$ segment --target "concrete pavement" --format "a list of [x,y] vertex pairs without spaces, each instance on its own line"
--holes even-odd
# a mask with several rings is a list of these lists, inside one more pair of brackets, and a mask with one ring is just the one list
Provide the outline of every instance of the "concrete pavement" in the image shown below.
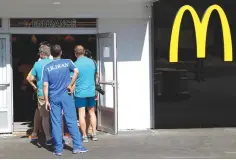
[[[58,158],[77,159],[85,159],[89,158],[93,159],[122,158],[184,158],[236,158],[236,128],[216,128],[214,129],[197,129],[175,130],[163,130],[141,131],[128,131],[120,132],[119,135],[100,134],[98,142],[90,142],[84,145],[90,149],[89,153],[73,155],[68,147],[64,151],[63,156]],[[0,138],[0,158],[35,158],[39,159],[52,158],[56,158],[49,149],[44,148],[40,148],[30,143],[27,138],[16,136],[6,136],[2,135]]]

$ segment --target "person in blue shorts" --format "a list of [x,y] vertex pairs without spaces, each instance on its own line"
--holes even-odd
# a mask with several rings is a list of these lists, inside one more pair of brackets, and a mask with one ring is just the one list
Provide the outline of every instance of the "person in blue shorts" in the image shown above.
[[[73,92],[72,86],[73,86],[75,82],[78,75],[78,70],[70,59],[61,59],[62,51],[60,45],[52,45],[51,48],[51,54],[54,59],[51,63],[45,65],[43,72],[44,95],[46,103],[46,108],[49,112],[50,110],[52,129],[52,136],[54,144],[54,155],[61,156],[63,151],[62,128],[62,109],[63,111],[66,125],[72,138],[73,142],[73,154],[79,153],[83,153],[88,151],[82,144],[81,134],[80,133],[77,124],[77,119],[75,106],[72,94]],[[70,77],[70,72],[74,72],[73,77]]]
[[75,98],[75,105],[77,109],[78,107],[80,129],[83,135],[83,142],[88,142],[88,135],[87,137],[88,132],[88,128],[89,126],[86,127],[86,119],[85,121],[86,113],[86,107],[88,111],[92,128],[92,133],[91,137],[93,141],[97,141],[98,139],[96,135],[96,118],[95,109],[96,103],[95,98],[96,94],[95,87],[95,76],[97,72],[96,68],[95,63],[92,59],[86,57],[85,54],[85,50],[83,46],[79,45],[78,44],[75,48],[75,54],[77,58],[75,65],[78,69],[79,71],[79,75],[76,81],[75,86],[75,90],[74,94]]

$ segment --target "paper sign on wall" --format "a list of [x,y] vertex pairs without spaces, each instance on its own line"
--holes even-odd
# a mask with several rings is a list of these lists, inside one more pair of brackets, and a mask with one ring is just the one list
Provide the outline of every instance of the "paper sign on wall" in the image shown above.
[[104,47],[103,52],[103,57],[106,58],[110,57],[110,48],[108,47]]

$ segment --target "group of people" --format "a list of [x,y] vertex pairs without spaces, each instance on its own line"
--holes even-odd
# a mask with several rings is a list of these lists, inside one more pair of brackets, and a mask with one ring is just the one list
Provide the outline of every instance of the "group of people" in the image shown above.
[[[63,138],[64,132],[64,122],[67,130],[68,130],[73,142],[73,153],[83,153],[89,150],[83,146],[82,142],[88,142],[88,138],[94,141],[98,140],[96,133],[96,119],[95,108],[96,104],[95,95],[96,97],[95,85],[98,81],[97,66],[95,61],[85,55],[85,48],[81,45],[77,45],[74,51],[77,58],[74,64],[70,59],[61,59],[62,50],[60,45],[51,45],[47,43],[41,43],[39,49],[39,60],[34,65],[27,78],[28,81],[37,93],[38,103],[34,118],[34,129],[32,134],[30,137],[32,141],[38,140],[38,134],[41,126],[40,122],[42,122],[42,129],[46,138],[46,145],[54,145],[54,154],[59,156],[62,155],[63,149],[65,142]],[[90,125],[92,128],[92,134],[88,137],[88,129]],[[77,116],[76,109],[78,109],[78,116],[80,131],[77,122]],[[86,115],[86,110],[89,113]]]

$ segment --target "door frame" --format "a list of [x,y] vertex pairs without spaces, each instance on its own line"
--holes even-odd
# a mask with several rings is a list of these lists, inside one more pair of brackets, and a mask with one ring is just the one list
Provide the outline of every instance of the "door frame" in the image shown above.
[[5,129],[0,129],[0,133],[12,133],[13,131],[13,75],[12,62],[11,45],[11,35],[9,34],[4,34],[0,33],[0,38],[5,38],[6,40],[6,55],[10,55],[8,56],[7,57],[7,65],[6,63],[7,71],[7,75],[9,79],[9,83],[8,80],[5,85],[9,85],[9,90],[7,92],[7,97],[9,96],[9,98],[7,98],[8,104],[9,104],[9,108],[5,109],[0,109],[1,111],[7,111],[8,113],[8,121],[6,122],[10,123],[8,127],[8,129],[4,130]]
[[64,35],[68,34],[77,35],[96,35],[97,33],[97,28],[45,28],[47,29],[43,28],[9,28],[9,33],[12,34],[24,34],[22,35],[29,34],[37,34],[48,35],[52,34]]
[[[117,70],[117,37],[116,33],[108,32],[110,33],[98,33],[97,36],[97,61],[99,74],[99,78],[100,78],[101,68],[101,61],[100,61],[102,54],[100,51],[99,44],[99,37],[103,37],[103,36],[107,38],[113,37],[114,43],[113,68],[113,81],[111,82],[104,82],[100,81],[100,84],[112,85],[114,87],[113,90],[114,103],[113,101],[114,108],[114,131],[110,129],[98,125],[97,128],[103,131],[108,132],[112,134],[118,134],[118,87]],[[105,110],[113,112],[113,109],[109,108],[106,108]],[[97,117],[98,121],[97,123],[99,123],[99,117]],[[98,108],[99,110],[99,106],[97,106]]]
[[[49,34],[56,35],[65,35],[69,34],[74,35],[95,35],[99,32],[97,32],[97,28],[59,28],[47,28],[45,31],[45,28],[9,28],[9,34],[6,34],[10,36],[10,41],[9,39],[10,45],[10,49],[12,48],[11,39],[13,34],[24,35],[34,35],[32,34],[39,35],[51,35]],[[11,96],[12,98],[12,132],[16,131],[14,127],[14,122],[15,124],[14,117],[14,107],[13,103],[14,99],[13,94],[14,89],[13,86],[13,79],[12,81],[12,92]],[[11,67],[13,63],[12,60],[12,55],[11,57],[10,61]],[[11,72],[11,77],[13,78],[13,69]],[[0,35],[2,34],[6,35],[4,33],[0,33]],[[11,55],[13,54],[9,54]],[[1,130],[0,132],[1,134]]]
[[[11,38],[13,34],[23,34],[21,35],[28,34],[65,34],[84,35],[96,35],[100,34],[101,35],[103,33],[98,33],[97,28],[87,29],[71,29],[67,28],[63,29],[53,29],[49,30],[41,29],[35,28],[37,29],[23,28],[17,28],[13,29],[9,29],[10,34],[8,34],[0,33],[0,35],[8,35],[9,37],[9,45],[10,49],[9,50],[11,54],[11,49],[12,45],[11,42]],[[115,102],[114,103],[115,123],[115,129],[114,134],[118,134],[118,91],[117,72],[117,57],[117,52],[115,52],[114,55],[114,63],[115,61],[114,68],[114,78],[116,81],[116,83],[114,85],[114,98]],[[11,132],[14,132],[14,112],[13,100],[14,102],[13,93],[13,80],[11,80],[11,118],[12,123],[11,128]],[[100,61],[99,63],[100,56],[99,53],[97,51],[97,61],[99,65]],[[115,33],[115,46],[113,47],[117,48],[116,35]],[[13,78],[13,71],[11,66],[11,79]],[[12,56],[10,56],[10,64],[12,67]],[[97,41],[97,48],[98,46],[98,39]],[[98,69],[100,70],[99,66],[98,64]]]
[[[33,34],[39,34],[37,35],[46,34],[44,35],[51,34],[60,34],[67,35],[65,34],[80,35],[95,35],[100,34],[98,31],[98,27],[94,28],[74,28],[76,29],[70,28],[47,28],[47,30],[44,29],[46,28],[10,28],[10,26],[7,30],[3,30],[3,32],[0,28],[0,35],[5,35],[9,36],[9,41],[8,39],[9,46],[10,60],[11,72],[10,70],[11,82],[11,122],[12,120],[11,129],[11,133],[15,131],[14,126],[14,108],[13,101],[14,103],[13,90],[14,92],[13,83],[13,71],[12,66],[13,62],[12,57],[11,51],[12,53],[12,48],[11,39],[13,34],[21,34],[23,35],[28,34],[32,35]],[[117,104],[114,106],[117,106],[115,110],[115,134],[119,133],[118,132],[118,83],[116,83],[115,86],[116,90],[115,88],[114,96],[116,96],[115,104]],[[114,69],[117,70],[117,59],[115,59],[115,62]],[[114,75],[117,82],[117,72],[115,72]],[[97,61],[99,60],[99,56],[97,51]],[[5,26],[10,24],[3,23]],[[117,49],[117,45],[115,41],[115,46]],[[98,40],[97,42],[97,48],[98,46]],[[1,134],[1,130],[0,132]]]

